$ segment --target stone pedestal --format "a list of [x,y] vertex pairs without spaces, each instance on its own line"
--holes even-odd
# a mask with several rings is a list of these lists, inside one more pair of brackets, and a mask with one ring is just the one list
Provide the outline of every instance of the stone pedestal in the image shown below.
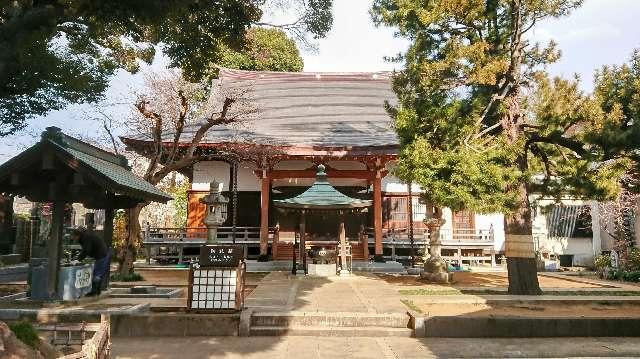
[[[308,275],[318,277],[331,277],[336,276],[336,264],[308,264]],[[344,271],[349,275],[348,271]],[[340,275],[342,276],[342,272]]]

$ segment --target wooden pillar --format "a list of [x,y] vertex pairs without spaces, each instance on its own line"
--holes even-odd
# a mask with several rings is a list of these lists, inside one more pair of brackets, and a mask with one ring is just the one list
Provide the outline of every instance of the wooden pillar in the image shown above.
[[339,241],[338,245],[340,258],[341,266],[340,274],[344,274],[347,269],[346,254],[346,243],[345,220],[345,216],[344,212],[340,211],[338,215],[339,215],[338,237]]
[[373,213],[375,248],[375,261],[384,261],[383,256],[382,231],[382,206],[381,183],[381,176],[380,171],[378,171],[373,181]]
[[274,236],[272,244],[272,254],[273,260],[276,260],[278,251],[279,235],[279,230],[280,228],[279,223],[277,223],[274,230]]
[[[297,270],[296,251],[297,242],[301,232],[299,225],[297,233],[294,233],[294,242],[292,246],[292,268],[291,272],[294,276],[295,275]],[[302,213],[299,215],[302,216]]]
[[[114,219],[114,210],[111,208],[105,208],[104,210],[105,214],[104,219],[103,238],[111,256],[113,256],[113,241]],[[110,269],[111,265],[109,264],[106,276],[102,284],[102,288],[104,289],[108,288],[110,277]]]
[[260,233],[260,252],[259,261],[268,261],[268,248],[269,226],[269,214],[270,192],[270,176],[268,170],[263,170],[261,181],[261,210]]
[[[302,210],[300,220],[300,234],[299,251],[299,255],[302,263],[303,269],[305,274],[307,274],[307,267],[305,251],[306,241],[305,239],[306,235],[306,216],[305,211]],[[294,257],[295,255],[295,248],[294,250]]]
[[364,226],[362,225],[361,224],[360,233],[360,237],[363,248],[363,256],[366,262],[369,258],[369,252],[368,235],[366,230]]
[[60,258],[62,251],[62,243],[64,224],[64,220],[65,202],[60,201],[53,202],[51,226],[51,234],[47,244],[48,272],[48,289],[49,299],[56,299],[58,295],[57,284],[58,284],[60,267]]

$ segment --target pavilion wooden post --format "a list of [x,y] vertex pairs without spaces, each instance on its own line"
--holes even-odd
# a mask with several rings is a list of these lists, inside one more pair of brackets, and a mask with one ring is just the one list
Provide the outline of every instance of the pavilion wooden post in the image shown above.
[[381,183],[381,172],[377,170],[376,176],[373,181],[373,213],[375,249],[375,253],[374,260],[377,262],[384,262],[383,255],[382,232],[382,206]]
[[360,230],[360,238],[363,248],[363,256],[366,262],[369,258],[369,250],[368,235],[366,229],[364,225],[361,225]]
[[345,228],[345,214],[343,211],[339,211],[338,215],[339,217],[338,235],[339,243],[339,251],[341,264],[340,273],[341,275],[348,274],[346,249],[347,249],[346,237]]
[[62,242],[64,226],[64,221],[65,201],[58,201],[53,202],[51,225],[51,229],[50,236],[47,243],[48,273],[48,295],[49,299],[53,299],[57,298],[60,264],[60,259],[62,251]]
[[260,261],[268,261],[268,248],[269,226],[269,213],[270,191],[270,178],[268,169],[263,169],[261,179],[261,210],[260,233],[260,255],[258,259]]
[[[113,242],[114,220],[114,209],[110,208],[105,208],[104,210],[105,214],[104,217],[103,238],[111,256],[113,256]],[[110,277],[111,272],[110,271],[111,267],[110,262],[107,269],[107,274],[105,278],[102,283],[102,289],[108,288]]]
[[298,229],[297,233],[294,233],[294,241],[292,251],[292,268],[291,272],[294,276],[296,274],[297,270],[296,250],[296,247],[298,243],[298,238],[300,234],[300,229],[298,225]]
[[[306,259],[306,255],[305,251],[306,245],[305,241],[306,233],[306,215],[304,210],[302,210],[300,218],[300,231],[299,254],[300,258],[301,256],[301,260],[303,267],[304,272],[305,276],[308,273]],[[295,248],[294,250],[294,257],[295,255]]]
[[279,241],[279,234],[280,226],[277,222],[274,231],[274,235],[272,245],[272,255],[274,261],[277,257]]

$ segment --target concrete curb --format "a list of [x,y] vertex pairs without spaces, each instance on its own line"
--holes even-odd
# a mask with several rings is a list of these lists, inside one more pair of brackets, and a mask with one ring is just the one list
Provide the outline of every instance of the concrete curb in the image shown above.
[[480,338],[521,338],[544,337],[640,337],[640,318],[555,318],[551,317],[541,318],[507,317],[428,317],[424,319],[426,324],[425,337]]
[[243,337],[248,337],[250,336],[251,328],[251,318],[253,314],[253,309],[245,309],[241,312],[240,316],[240,320],[238,330],[238,336]]
[[111,335],[114,337],[125,337],[168,336],[177,337],[181,336],[185,337],[200,336],[239,336],[240,313],[220,314],[166,313],[158,314],[146,313],[144,314],[123,314],[111,315]]
[[408,310],[407,313],[410,318],[409,325],[408,323],[409,328],[413,330],[414,337],[419,338],[426,337],[426,319],[423,315],[412,310]]
[[5,321],[27,320],[41,323],[62,322],[74,322],[85,321],[90,322],[99,320],[102,315],[130,315],[148,312],[150,307],[148,303],[124,307],[101,309],[58,308],[41,308],[37,309],[27,308],[14,308],[0,309],[0,320]]
[[640,305],[640,296],[608,296],[604,295],[600,296],[519,296],[497,295],[447,295],[415,296],[405,295],[401,298],[420,302],[422,304],[582,304],[586,303],[593,304],[629,304]]

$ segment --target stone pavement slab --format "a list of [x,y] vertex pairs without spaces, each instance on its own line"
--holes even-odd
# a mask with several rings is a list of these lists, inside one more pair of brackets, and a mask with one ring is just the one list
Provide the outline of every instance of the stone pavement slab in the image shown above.
[[367,273],[356,274],[348,277],[340,277],[322,278],[306,276],[294,276],[286,272],[272,272],[262,279],[255,290],[246,298],[246,306],[255,311],[291,311],[314,312],[344,312],[367,313],[403,313],[407,311],[400,301],[400,296],[393,286],[380,279],[374,275]]
[[144,358],[163,359],[175,358],[188,359],[224,358],[229,359],[279,358],[286,359],[302,358],[306,359],[321,358],[392,358],[401,359],[418,358],[422,359],[433,358],[550,358],[589,357],[640,357],[640,342],[635,338],[518,338],[509,339],[483,338],[479,339],[467,338],[431,338],[427,339],[407,338],[349,338],[279,337],[251,337],[247,338],[229,337],[147,337],[143,338],[114,338],[112,349],[112,358],[121,359],[140,359]]

